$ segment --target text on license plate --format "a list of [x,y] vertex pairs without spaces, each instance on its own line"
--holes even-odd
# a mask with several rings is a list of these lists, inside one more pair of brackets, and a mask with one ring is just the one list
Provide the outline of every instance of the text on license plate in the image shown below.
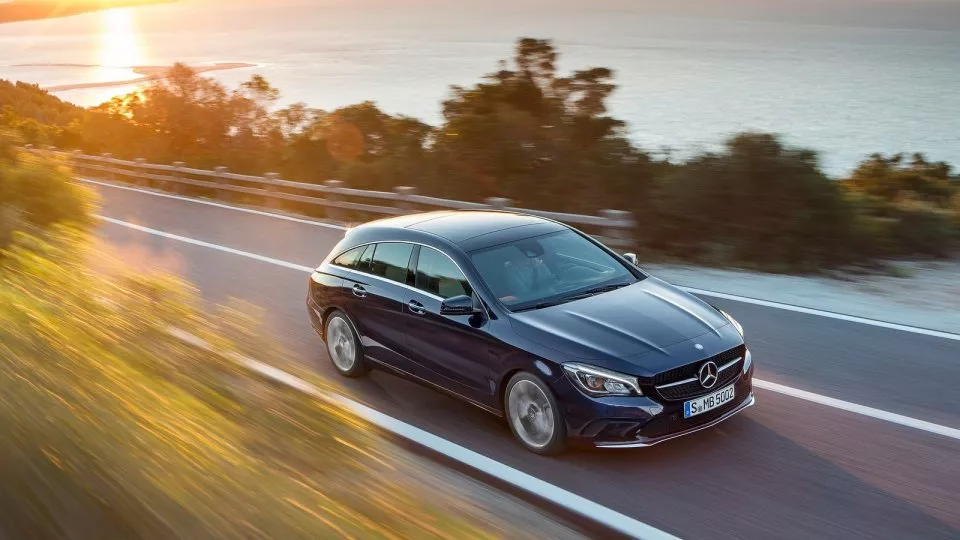
[[731,385],[704,396],[684,403],[684,418],[689,418],[703,413],[727,403],[735,398],[734,386]]

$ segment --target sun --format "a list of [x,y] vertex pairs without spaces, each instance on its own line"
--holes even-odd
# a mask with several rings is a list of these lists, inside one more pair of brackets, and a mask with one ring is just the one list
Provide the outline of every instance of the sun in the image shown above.
[[143,53],[138,37],[133,10],[128,8],[116,8],[100,12],[101,22],[99,63],[101,67],[120,68],[127,68],[144,64]]

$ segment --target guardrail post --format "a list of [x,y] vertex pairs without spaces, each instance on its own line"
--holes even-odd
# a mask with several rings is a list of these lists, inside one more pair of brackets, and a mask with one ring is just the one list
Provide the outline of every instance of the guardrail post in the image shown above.
[[[223,173],[227,172],[227,167],[223,166],[218,166],[214,169],[217,176],[216,178],[216,182],[221,185],[229,185],[229,180],[223,177]],[[229,201],[230,197],[228,190],[218,189],[216,192],[216,197],[219,199]]]
[[273,209],[282,209],[282,199],[276,198],[277,187],[273,182],[279,179],[279,174],[271,172],[264,175],[265,183],[265,207]]
[[496,197],[486,198],[485,202],[491,209],[498,210],[502,210],[510,206],[512,203],[511,199]]
[[70,163],[75,175],[83,176],[82,170],[83,170],[82,164],[82,160],[79,158],[82,154],[81,150],[76,149],[71,152],[70,159]]
[[141,177],[140,174],[144,174],[146,172],[141,168],[146,162],[145,158],[137,158],[134,160],[136,164],[135,168],[136,170],[132,172],[131,176],[133,183],[149,187],[153,184],[150,179]]
[[168,188],[173,192],[181,194],[185,192],[185,185],[181,183],[183,176],[182,168],[184,167],[184,161],[176,161],[172,163],[173,169],[170,174],[171,179],[167,184]]
[[601,233],[605,240],[610,246],[620,248],[630,248],[634,246],[634,240],[632,234],[632,230],[634,226],[632,213],[627,211],[613,210],[606,209],[599,211],[599,216],[605,219],[608,222],[602,228]]
[[[338,190],[343,187],[343,182],[339,180],[327,180],[323,184],[331,190],[326,197],[329,202],[335,204],[342,201],[342,197]],[[345,221],[346,212],[342,209],[336,206],[325,206],[325,216],[329,219],[336,221]]]
[[412,213],[416,211],[415,205],[409,198],[416,193],[416,188],[409,186],[398,186],[393,188],[393,192],[399,197],[395,202],[395,207],[399,209],[404,213]]
[[101,159],[103,157],[102,166],[108,170],[102,171],[103,176],[102,177],[107,180],[112,181],[114,180],[114,174],[113,169],[111,165],[107,160],[112,159],[112,153],[101,153]]

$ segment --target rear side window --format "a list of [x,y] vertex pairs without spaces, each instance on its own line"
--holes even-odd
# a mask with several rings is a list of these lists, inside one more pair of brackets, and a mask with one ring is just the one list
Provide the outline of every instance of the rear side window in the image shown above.
[[344,268],[357,269],[358,263],[364,253],[370,246],[363,246],[346,251],[342,254],[335,259],[334,258],[333,264]]
[[434,249],[426,247],[421,247],[417,267],[415,284],[417,288],[445,299],[461,295],[472,295],[472,290],[466,278],[455,263],[446,255]]
[[414,245],[405,243],[381,243],[376,245],[371,264],[371,269],[370,273],[400,283],[408,284],[409,270],[409,263]]
[[375,245],[371,244],[372,245],[368,245],[363,253],[360,257],[358,261],[355,270],[362,272],[369,273],[370,271],[372,259],[375,251]]

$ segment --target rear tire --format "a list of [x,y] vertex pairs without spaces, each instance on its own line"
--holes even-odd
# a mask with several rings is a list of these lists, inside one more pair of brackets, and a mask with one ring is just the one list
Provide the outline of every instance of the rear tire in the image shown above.
[[504,396],[504,409],[507,422],[515,438],[529,451],[543,455],[556,455],[563,451],[567,444],[566,427],[564,417],[550,389],[539,377],[527,372],[521,372],[514,375],[507,384]]
[[348,377],[358,377],[367,373],[370,369],[365,360],[359,337],[352,322],[344,312],[337,310],[330,314],[325,321],[324,333],[327,350],[334,368],[342,375]]

